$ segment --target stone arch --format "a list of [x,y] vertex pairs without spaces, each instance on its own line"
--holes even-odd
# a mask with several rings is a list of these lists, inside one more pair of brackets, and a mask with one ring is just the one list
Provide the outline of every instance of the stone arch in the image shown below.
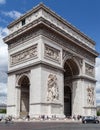
[[79,65],[76,61],[75,59],[71,58],[67,59],[66,60],[66,61],[64,65],[64,112],[65,116],[72,116],[72,102],[73,88],[74,87],[73,84],[74,78],[80,74],[80,69]]
[[20,86],[21,82],[21,80],[25,77],[27,77],[29,80],[29,85],[30,83],[30,79],[29,74],[25,73],[22,74],[17,76],[16,86]]
[[80,73],[80,68],[77,62],[73,59],[67,59],[64,65],[64,69],[66,72],[66,68],[68,70],[69,68],[70,72],[69,73],[71,74],[68,76],[73,76],[81,74]]
[[30,96],[30,80],[27,74],[22,74],[18,79],[18,86],[20,86],[20,116],[27,116],[25,115],[29,114],[29,104],[30,100],[29,102]]
[[75,65],[79,72],[80,75],[81,71],[81,67],[82,65],[81,64],[83,63],[79,63],[81,62],[79,57],[79,59],[73,56],[67,57],[67,55],[64,59],[63,64],[63,68],[64,68],[66,61],[71,60]]

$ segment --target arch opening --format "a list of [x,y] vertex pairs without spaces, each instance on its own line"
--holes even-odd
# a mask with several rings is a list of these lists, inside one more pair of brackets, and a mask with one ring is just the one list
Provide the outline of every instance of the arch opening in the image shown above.
[[19,80],[18,84],[20,85],[20,116],[26,116],[29,112],[29,84],[30,86],[29,78],[25,75],[23,75]]
[[72,90],[74,86],[73,85],[73,77],[77,76],[78,74],[79,76],[79,70],[78,66],[73,59],[67,59],[64,65],[64,71],[65,69],[64,74],[64,114],[67,118],[67,116],[72,116],[72,94],[73,96]]

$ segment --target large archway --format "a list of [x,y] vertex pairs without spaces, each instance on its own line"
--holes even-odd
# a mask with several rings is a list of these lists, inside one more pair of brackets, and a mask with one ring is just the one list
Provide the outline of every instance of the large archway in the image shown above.
[[19,79],[20,91],[20,116],[26,116],[29,112],[29,84],[30,86],[29,78],[25,75],[24,75]]
[[65,69],[64,74],[64,112],[65,116],[71,116],[72,114],[72,93],[73,95],[72,90],[74,86],[73,85],[73,78],[77,75],[79,75],[79,70],[78,66],[74,60],[72,59],[67,59],[64,65],[64,71]]

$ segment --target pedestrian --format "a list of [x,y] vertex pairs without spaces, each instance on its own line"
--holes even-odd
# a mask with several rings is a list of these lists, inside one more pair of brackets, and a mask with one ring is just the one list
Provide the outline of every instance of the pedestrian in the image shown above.
[[28,122],[30,120],[30,116],[28,114],[27,116]]

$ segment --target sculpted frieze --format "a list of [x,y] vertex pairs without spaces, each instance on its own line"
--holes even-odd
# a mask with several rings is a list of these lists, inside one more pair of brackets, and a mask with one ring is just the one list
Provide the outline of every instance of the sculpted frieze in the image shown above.
[[53,74],[49,74],[48,78],[47,89],[47,101],[52,101],[59,100],[59,90],[57,82],[57,76]]
[[45,54],[44,52],[45,59],[46,57],[51,59],[59,63],[60,63],[60,50],[59,50],[47,45],[46,43],[45,46]]
[[90,76],[94,77],[94,67],[86,63],[85,64],[85,74]]
[[23,61],[27,61],[29,59],[33,58],[37,56],[37,45],[33,45],[35,46],[32,46],[23,50],[16,53],[10,56],[10,61],[11,59],[10,64],[12,65],[16,65],[14,64],[19,63]]
[[[78,54],[83,56],[85,58],[90,62],[95,63],[95,59],[90,53],[85,50],[81,48],[80,49],[80,45],[84,47],[86,46],[87,50],[88,48],[90,52],[90,48],[84,44],[83,44],[76,39],[72,36],[66,33],[62,30],[62,31],[58,28],[56,27],[52,24],[49,25],[50,24],[44,19],[42,18],[38,20],[39,23],[39,20],[43,20],[44,23],[48,24],[48,25],[52,27],[50,28],[54,28],[63,34],[67,36],[71,39],[77,43],[77,45],[74,43],[70,42],[62,37],[61,36],[59,37],[56,33],[49,31],[51,30],[46,30],[46,28],[42,28],[42,31],[41,29],[37,31],[39,32],[32,31],[34,32],[29,32],[24,36],[21,38],[19,38],[19,41],[18,41],[13,44],[9,45],[9,49],[11,47],[17,46],[16,45],[24,43],[25,41],[29,39],[38,36],[36,35],[40,35],[40,34],[49,38],[52,40],[56,41],[57,43],[62,45],[67,48],[75,52],[75,53],[79,53]],[[93,51],[92,49],[91,51],[95,53],[94,49]],[[20,31],[22,30],[18,30],[18,34],[19,32]],[[33,22],[30,24],[34,24]],[[14,34],[15,36],[16,31]],[[30,25],[29,23],[28,27]],[[13,35],[12,33],[11,37]],[[79,47],[78,45],[79,43]],[[35,22],[36,24],[36,21]],[[23,31],[23,28],[22,29]]]
[[52,40],[56,41],[56,42],[64,47],[65,47],[70,50],[71,50],[77,54],[78,54],[85,58],[86,59],[88,59],[86,60],[92,63],[95,63],[95,58],[90,54],[86,51],[75,44],[73,43],[68,42],[67,40],[61,37],[57,36],[58,35],[53,32],[48,31],[50,30],[43,30],[42,34],[43,32],[43,36],[44,35]]

